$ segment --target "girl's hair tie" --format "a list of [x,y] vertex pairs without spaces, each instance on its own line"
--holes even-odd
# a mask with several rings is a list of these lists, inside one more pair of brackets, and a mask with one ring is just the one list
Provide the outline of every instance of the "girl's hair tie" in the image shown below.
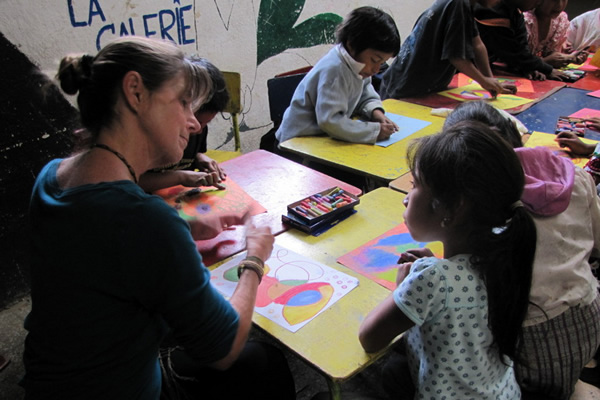
[[519,207],[524,207],[524,203],[523,205],[522,201],[518,200],[519,201],[514,202],[510,207],[513,211],[517,209]]

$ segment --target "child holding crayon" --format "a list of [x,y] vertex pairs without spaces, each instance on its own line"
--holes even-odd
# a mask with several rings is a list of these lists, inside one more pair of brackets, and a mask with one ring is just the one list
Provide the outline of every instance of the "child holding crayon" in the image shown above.
[[531,10],[540,4],[542,0],[493,0],[486,3],[482,2],[474,7],[474,13],[482,40],[486,47],[489,54],[490,62],[498,61],[506,64],[509,70],[530,79],[543,80],[547,78],[556,80],[569,79],[568,75],[545,62],[530,51],[527,39],[527,33],[523,12]]
[[569,0],[544,0],[534,10],[526,11],[524,15],[525,22],[528,35],[528,42],[530,51],[535,55],[539,57],[545,62],[556,68],[560,68],[572,63],[580,64],[584,62],[588,56],[587,51],[583,50],[567,54],[562,52],[566,43],[567,33],[569,26],[569,21],[565,9]]
[[[313,67],[296,88],[290,105],[285,112],[280,126],[275,134],[276,140],[275,149],[279,143],[295,137],[325,134],[337,139],[349,142],[373,144],[377,141],[386,139],[398,129],[397,125],[385,116],[380,97],[372,86],[371,77],[379,72],[381,64],[398,53],[400,46],[400,37],[396,26],[391,16],[377,8],[367,6],[354,9],[338,27],[336,33],[336,45]],[[361,119],[352,119],[357,115]]]
[[[375,352],[384,348],[405,331],[407,361],[417,395],[405,394],[405,398],[442,398],[442,393],[457,399],[517,399],[521,396],[512,365],[518,350],[521,328],[527,309],[535,247],[536,233],[534,223],[520,201],[524,185],[523,170],[513,149],[501,138],[480,122],[468,121],[444,129],[440,134],[424,137],[409,149],[409,160],[414,180],[414,187],[405,198],[405,221],[412,237],[419,242],[442,241],[444,248],[444,258],[426,257],[399,266],[397,279],[398,285],[394,292],[365,317],[359,332],[359,339],[366,352]],[[394,376],[401,380],[401,371]]]
[[516,87],[512,85],[502,84],[493,78],[486,49],[481,40],[474,21],[472,10],[475,0],[438,0],[419,17],[410,35],[402,45],[399,55],[383,75],[380,91],[382,99],[420,96],[445,90],[457,71],[462,72],[477,82],[494,96],[504,93],[516,93]]

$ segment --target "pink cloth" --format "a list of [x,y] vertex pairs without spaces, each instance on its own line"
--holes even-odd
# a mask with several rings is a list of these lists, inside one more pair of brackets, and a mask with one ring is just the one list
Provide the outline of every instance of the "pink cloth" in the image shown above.
[[530,50],[533,54],[539,57],[544,57],[554,52],[561,52],[562,48],[566,41],[569,24],[568,16],[564,11],[556,18],[552,20],[550,26],[547,37],[540,39],[538,33],[538,21],[534,10],[523,13],[528,34],[528,42]]
[[529,211],[540,216],[552,216],[563,212],[569,205],[573,188],[575,172],[575,166],[569,159],[553,154],[551,150],[545,147],[526,148],[522,147],[515,150],[521,162],[525,175],[525,188],[521,200]]

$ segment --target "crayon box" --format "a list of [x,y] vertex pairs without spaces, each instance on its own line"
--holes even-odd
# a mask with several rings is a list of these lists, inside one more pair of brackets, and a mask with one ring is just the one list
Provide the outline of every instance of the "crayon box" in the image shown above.
[[290,204],[287,206],[288,214],[295,220],[310,226],[318,223],[324,220],[334,219],[346,211],[352,209],[360,202],[359,198],[344,190],[338,187],[333,187],[312,195]]
[[558,117],[558,118],[555,130],[555,135],[564,131],[570,131],[574,132],[577,136],[583,137],[586,129],[585,119],[582,118],[563,116]]

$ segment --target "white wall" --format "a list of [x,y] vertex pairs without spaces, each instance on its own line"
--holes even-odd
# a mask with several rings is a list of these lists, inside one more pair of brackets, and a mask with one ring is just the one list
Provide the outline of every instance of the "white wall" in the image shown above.
[[[332,45],[322,45],[298,49],[289,49],[266,60],[257,66],[257,23],[261,0],[47,0],[0,0],[0,29],[5,36],[48,75],[53,76],[62,57],[69,53],[83,53],[96,54],[98,41],[101,46],[120,34],[122,30],[128,34],[146,35],[160,37],[161,28],[189,53],[196,53],[206,57],[223,70],[237,71],[241,73],[243,90],[243,115],[241,119],[248,128],[261,136],[270,126],[266,81],[278,73],[314,64]],[[419,14],[431,4],[433,0],[410,1],[374,0],[368,3],[355,0],[262,0],[280,4],[285,7],[302,10],[295,26],[317,14],[334,13],[343,17],[354,8],[364,5],[377,6],[394,16],[403,41],[409,33]],[[210,134],[209,147],[216,147],[223,143],[223,136]],[[224,120],[217,120],[211,124],[217,128],[210,132],[228,128]],[[224,148],[230,150],[233,144],[229,143]],[[244,147],[256,148],[256,144]]]

